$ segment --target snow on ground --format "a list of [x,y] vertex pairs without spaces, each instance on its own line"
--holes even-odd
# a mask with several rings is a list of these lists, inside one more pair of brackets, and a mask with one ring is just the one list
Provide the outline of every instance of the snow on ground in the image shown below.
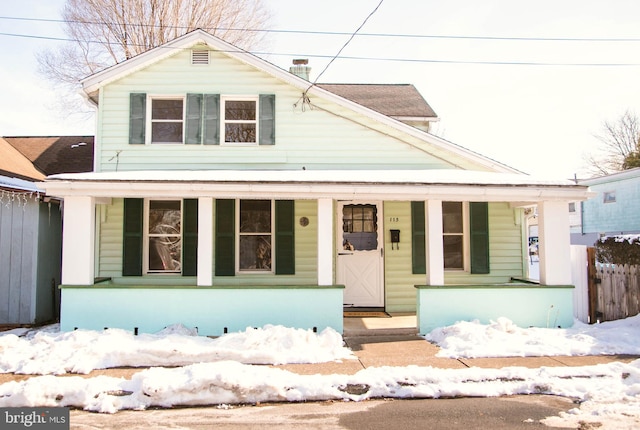
[[451,326],[436,329],[427,335],[426,339],[437,344],[442,348],[437,356],[454,358],[464,357],[549,356],[600,355],[612,355],[621,354],[640,355],[640,315],[622,320],[592,325],[585,324],[576,320],[572,328],[562,329],[534,328],[520,328],[504,317],[490,324],[481,324],[477,322],[459,322]]
[[143,334],[135,336],[132,332],[118,329],[108,329],[102,332],[83,330],[68,332],[58,332],[57,326],[49,329],[29,332],[23,337],[11,333],[0,336],[0,373],[43,374],[88,373],[95,369],[122,367],[182,366],[197,363],[229,360],[250,364],[318,363],[355,358],[349,349],[344,347],[341,335],[332,329],[327,329],[318,334],[306,330],[286,328],[281,326],[266,326],[262,328],[248,328],[243,332],[231,333],[216,339],[198,336],[196,332],[180,325],[172,326],[157,334]]
[[[351,352],[343,347],[340,335],[330,330],[321,333],[268,326],[261,329],[226,335],[215,340],[185,335],[183,329],[168,333],[136,336],[120,330],[107,330],[101,333],[80,330],[72,333],[58,333],[54,327],[44,331],[0,335],[0,371],[45,374],[20,381],[13,381],[0,385],[0,407],[68,406],[99,412],[112,413],[125,409],[143,410],[147,408],[195,405],[221,405],[278,401],[348,400],[357,401],[380,397],[399,398],[429,398],[467,396],[495,396],[521,394],[548,394],[568,397],[576,401],[576,407],[566,413],[543,420],[546,425],[577,427],[583,422],[602,423],[601,429],[623,429],[640,428],[640,359],[628,364],[617,362],[592,366],[527,368],[509,367],[498,369],[443,369],[416,366],[367,368],[353,375],[300,375],[281,369],[243,363],[270,363],[332,361],[353,358]],[[492,324],[462,323],[433,331],[428,337],[442,344],[445,356],[495,356],[514,355],[513,343],[528,351],[526,355],[639,354],[640,336],[640,316],[625,320],[590,326],[577,323],[572,329],[521,329],[504,319]],[[162,366],[141,370],[129,380],[104,376],[83,378],[78,376],[58,377],[55,373],[82,372],[110,366]]]

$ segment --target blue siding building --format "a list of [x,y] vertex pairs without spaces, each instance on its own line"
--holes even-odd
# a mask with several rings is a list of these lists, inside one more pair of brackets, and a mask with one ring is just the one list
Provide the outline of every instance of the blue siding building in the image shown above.
[[597,178],[581,181],[580,185],[587,185],[595,195],[581,204],[581,216],[582,220],[581,231],[572,231],[571,242],[577,244],[593,245],[598,238],[604,236],[635,234],[640,234],[640,168],[636,168]]

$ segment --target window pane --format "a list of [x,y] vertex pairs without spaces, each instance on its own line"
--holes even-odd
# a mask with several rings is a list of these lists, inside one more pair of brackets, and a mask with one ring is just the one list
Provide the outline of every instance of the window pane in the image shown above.
[[245,235],[240,237],[240,255],[239,270],[271,270],[271,235]]
[[240,233],[247,233],[256,232],[259,233],[271,233],[271,201],[267,200],[242,200],[240,203]]
[[181,268],[181,240],[180,236],[166,236],[162,237],[149,237],[149,271],[163,271],[180,272]]
[[181,201],[165,201],[155,200],[149,202],[149,233],[154,234],[180,234],[180,228],[181,216],[180,212],[181,206]]
[[233,123],[231,124],[225,124],[225,142],[245,142],[256,143],[256,124],[241,124]]
[[462,204],[461,202],[442,202],[443,220],[443,233],[463,233],[463,227]]
[[256,121],[256,101],[225,101],[225,120],[237,121]]
[[153,99],[152,102],[152,119],[162,119],[183,120],[183,100],[179,99],[169,100],[163,100]]
[[604,195],[603,202],[606,203],[611,203],[616,202],[616,196],[615,192],[605,192]]
[[375,206],[367,205],[351,205],[343,207],[343,232],[367,232],[371,233],[376,232],[377,215]]
[[167,143],[182,143],[183,127],[182,122],[153,122],[152,125],[152,142]]
[[443,237],[444,253],[444,269],[463,269],[463,237],[460,235],[452,235]]

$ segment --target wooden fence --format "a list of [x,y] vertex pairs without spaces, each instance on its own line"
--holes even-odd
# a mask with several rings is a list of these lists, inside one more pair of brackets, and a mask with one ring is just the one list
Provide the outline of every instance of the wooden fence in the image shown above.
[[616,320],[634,316],[640,313],[640,266],[602,264],[595,261],[595,248],[588,248],[589,308],[589,317],[591,323]]

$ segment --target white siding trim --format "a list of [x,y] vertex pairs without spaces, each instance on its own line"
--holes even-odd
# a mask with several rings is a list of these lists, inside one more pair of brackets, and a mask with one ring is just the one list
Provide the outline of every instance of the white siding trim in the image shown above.
[[544,201],[538,204],[539,226],[539,234],[540,282],[544,285],[570,285],[572,281],[570,249],[570,239],[568,213],[568,205],[564,202],[556,202]]
[[62,284],[69,285],[90,285],[94,284],[95,262],[95,249],[94,245],[95,237],[95,198],[86,196],[70,196],[64,199],[64,219],[62,261]]
[[444,285],[444,268],[443,241],[442,204],[442,200],[427,200],[425,203],[425,216],[426,248],[426,285]]
[[197,267],[197,286],[213,286],[213,198],[202,197],[198,199],[198,244]]
[[333,285],[333,200],[331,199],[323,198],[318,200],[318,265],[318,285]]

